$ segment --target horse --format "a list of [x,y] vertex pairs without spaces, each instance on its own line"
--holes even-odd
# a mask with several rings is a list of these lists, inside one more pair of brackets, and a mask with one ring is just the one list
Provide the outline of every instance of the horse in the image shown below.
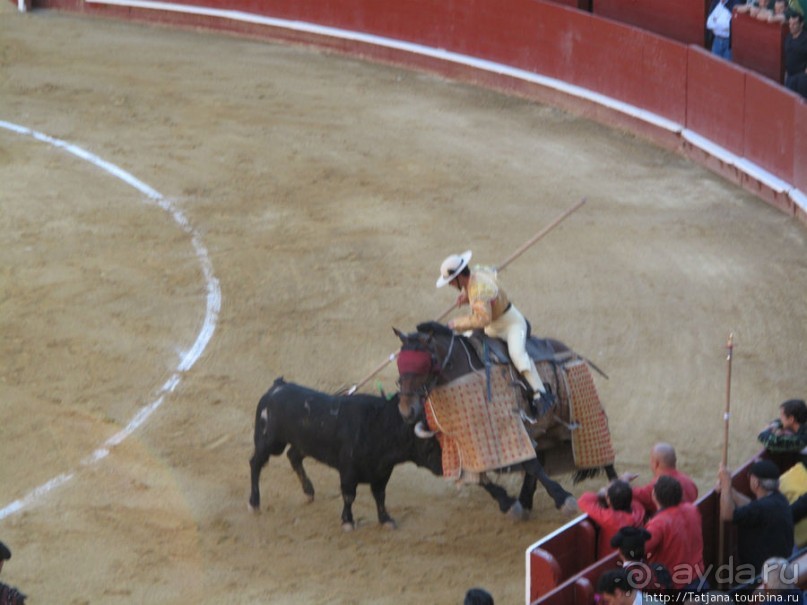
[[[558,340],[529,338],[527,348],[542,378],[557,400],[553,409],[538,420],[532,417],[535,412],[530,408],[531,394],[529,388],[510,364],[506,344],[499,340],[490,338],[479,332],[470,337],[458,334],[444,325],[436,322],[418,324],[416,333],[405,334],[393,327],[402,344],[397,357],[400,395],[398,409],[405,421],[416,426],[416,431],[421,437],[434,434],[422,428],[427,415],[427,402],[471,374],[484,375],[488,402],[491,395],[491,380],[494,365],[508,368],[513,394],[513,415],[517,409],[533,447],[530,457],[514,464],[488,470],[499,472],[524,471],[524,480],[517,500],[501,493],[504,489],[489,482],[485,472],[479,473],[478,480],[499,502],[501,510],[518,519],[526,519],[533,507],[533,498],[538,481],[542,484],[558,509],[572,514],[579,511],[574,496],[548,476],[543,463],[560,446],[571,452],[572,433],[581,427],[563,416],[569,416],[571,393],[565,372],[573,363],[578,374],[582,365],[593,389],[588,370],[589,366],[602,373],[595,365],[575,352]],[[576,468],[574,483],[604,471],[609,480],[617,477],[612,454],[600,467]],[[606,422],[607,448],[611,447]]]

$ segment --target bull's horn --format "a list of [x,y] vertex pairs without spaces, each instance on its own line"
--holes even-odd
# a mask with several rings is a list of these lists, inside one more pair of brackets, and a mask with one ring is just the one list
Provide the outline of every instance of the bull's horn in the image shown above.
[[415,426],[414,431],[417,437],[424,439],[435,437],[435,433],[430,431],[424,426],[423,421],[419,421]]

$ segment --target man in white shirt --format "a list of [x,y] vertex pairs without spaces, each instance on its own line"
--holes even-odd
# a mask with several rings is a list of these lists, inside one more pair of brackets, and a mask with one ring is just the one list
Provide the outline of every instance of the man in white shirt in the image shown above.
[[706,24],[707,29],[713,34],[712,53],[717,55],[731,62],[730,33],[730,29],[732,14],[731,8],[732,4],[731,0],[717,0],[708,16]]

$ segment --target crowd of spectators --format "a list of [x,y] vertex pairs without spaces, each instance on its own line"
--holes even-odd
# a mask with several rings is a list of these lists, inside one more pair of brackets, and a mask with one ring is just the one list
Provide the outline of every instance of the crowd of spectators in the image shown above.
[[804,11],[800,0],[749,0],[745,2],[738,0],[713,0],[707,12],[706,28],[710,37],[709,46],[713,54],[732,61],[731,26],[733,17],[737,14],[745,14],[762,21],[787,25],[788,32],[784,42],[784,85],[789,89],[807,98],[807,34],[803,34],[804,24]]
[[[698,494],[697,486],[689,476],[677,469],[675,449],[668,443],[658,443],[652,449],[650,459],[652,479],[643,486],[628,487],[637,475],[623,475],[598,492],[586,492],[579,499],[579,506],[599,528],[599,558],[619,550],[619,568],[602,574],[597,586],[600,602],[616,605],[638,603],[643,592],[667,589],[707,591],[711,589],[703,556],[703,525],[700,511],[695,504]],[[766,451],[748,467],[748,494],[735,489],[731,472],[721,464],[715,486],[720,502],[720,521],[728,523],[737,538],[729,586],[751,586],[763,592],[787,590],[802,595],[797,585],[799,570],[790,562],[807,543],[807,411],[804,400],[788,400],[779,405],[779,417],[763,429],[756,438]]]

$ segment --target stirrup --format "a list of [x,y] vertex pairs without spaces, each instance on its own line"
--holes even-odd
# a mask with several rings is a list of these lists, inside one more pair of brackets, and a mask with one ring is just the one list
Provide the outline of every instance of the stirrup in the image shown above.
[[523,422],[534,425],[538,423],[538,420],[532,416],[526,413],[522,408],[518,410],[520,418]]
[[548,391],[544,393],[538,392],[534,393],[532,400],[532,406],[534,409],[537,416],[542,417],[552,409],[555,403],[555,397]]
[[554,418],[557,423],[565,427],[567,430],[572,431],[578,430],[581,426],[579,422],[574,422],[568,423],[564,421],[558,415],[554,415]]

